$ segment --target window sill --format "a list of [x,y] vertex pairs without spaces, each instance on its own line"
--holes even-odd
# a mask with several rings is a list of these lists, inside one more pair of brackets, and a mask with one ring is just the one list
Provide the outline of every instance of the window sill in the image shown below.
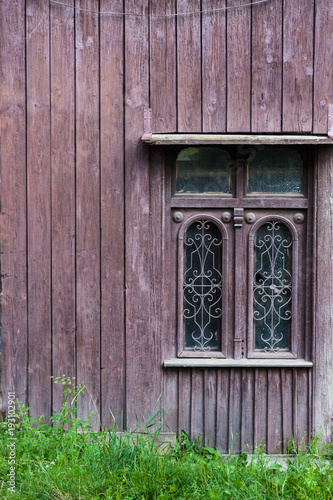
[[301,359],[255,359],[243,358],[239,360],[231,359],[222,359],[202,358],[198,359],[192,358],[174,358],[172,359],[164,360],[164,368],[178,368],[182,367],[187,368],[276,368],[312,368],[314,363]]

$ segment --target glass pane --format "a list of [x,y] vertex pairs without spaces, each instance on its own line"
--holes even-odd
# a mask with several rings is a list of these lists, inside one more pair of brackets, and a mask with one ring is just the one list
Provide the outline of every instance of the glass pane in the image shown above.
[[254,299],[254,310],[255,348],[269,352],[273,352],[283,349],[288,349],[291,323],[291,297],[292,287],[291,264],[291,253],[292,241],[289,229],[279,221],[272,221],[263,225],[257,230],[255,242],[255,262],[256,270],[253,287]]
[[230,156],[225,150],[214,147],[212,148],[187,148],[181,151],[178,156],[176,162],[176,193],[183,194],[214,194],[216,193],[227,194],[231,193]]
[[256,151],[254,158],[248,161],[248,178],[247,193],[256,194],[256,193],[301,194],[303,191],[303,168],[301,156],[297,151],[288,149],[278,148],[267,148],[260,151]]
[[183,287],[184,301],[184,307],[183,311],[185,330],[185,348],[198,351],[221,350],[220,339],[220,319],[222,315],[222,278],[221,267],[222,239],[220,231],[216,225],[210,221],[200,220],[192,224],[186,231],[185,246],[185,267]]

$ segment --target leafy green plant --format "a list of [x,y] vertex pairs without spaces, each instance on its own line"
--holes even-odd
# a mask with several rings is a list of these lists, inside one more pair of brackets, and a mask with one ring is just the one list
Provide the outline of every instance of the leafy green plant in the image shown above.
[[100,432],[93,432],[90,419],[82,420],[77,417],[78,400],[85,389],[66,377],[54,380],[63,387],[63,406],[47,423],[43,417],[29,416],[29,409],[17,402],[16,441],[16,488],[14,492],[8,489],[8,447],[10,436],[6,422],[0,423],[0,498],[19,500],[105,500],[116,499],[123,500],[226,499],[230,500],[251,499],[301,500],[308,499],[331,500],[333,496],[333,474],[330,461],[330,449],[322,447],[319,436],[314,436],[302,453],[293,441],[289,444],[292,455],[282,465],[266,455],[262,449],[257,449],[252,456],[245,453],[223,457],[217,450],[201,444],[199,439],[192,440],[183,430],[173,448],[160,450],[161,431],[166,427],[162,417],[163,411],[156,404],[147,422],[137,417],[137,429],[130,433],[116,431],[120,426],[114,421],[112,429],[104,429]]

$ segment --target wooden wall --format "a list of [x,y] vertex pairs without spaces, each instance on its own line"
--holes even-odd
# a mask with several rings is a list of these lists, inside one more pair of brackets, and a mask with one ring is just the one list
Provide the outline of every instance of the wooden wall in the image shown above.
[[[169,389],[162,367],[162,336],[168,317],[162,301],[163,241],[163,178],[162,157],[141,144],[144,108],[152,107],[154,132],[242,132],[263,133],[300,132],[326,134],[328,106],[333,103],[333,12],[330,0],[271,0],[240,8],[245,0],[63,0],[61,4],[46,0],[0,0],[1,228],[3,408],[8,390],[29,405],[32,414],[48,414],[59,409],[62,394],[49,377],[67,374],[88,386],[80,407],[81,416],[97,409],[103,425],[112,425],[111,411],[126,428],[135,425],[135,413],[148,415],[162,392],[175,391],[175,405],[169,411],[171,426],[187,429],[193,436],[202,431],[211,444],[232,443],[227,426],[234,407],[239,420],[246,414],[245,431],[235,426],[234,435],[243,446],[270,435],[269,426],[276,425],[279,441],[290,435],[290,412],[302,412],[303,389],[311,385],[306,375],[287,413],[265,417],[260,410],[266,399],[277,411],[296,383],[290,369],[273,372],[265,394],[260,390],[268,376],[265,371],[231,373],[227,371],[179,371],[179,386]],[[220,404],[219,394],[236,382],[245,388],[240,402],[231,401],[229,409]],[[259,435],[253,436],[254,419],[265,419]],[[277,379],[286,380],[283,391],[273,391]],[[300,426],[309,429],[310,419],[303,414]],[[273,439],[268,449],[276,449]]]

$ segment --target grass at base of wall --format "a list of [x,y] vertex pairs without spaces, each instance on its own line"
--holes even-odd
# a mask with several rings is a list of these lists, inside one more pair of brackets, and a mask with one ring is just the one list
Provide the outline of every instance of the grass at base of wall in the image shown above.
[[161,411],[152,414],[143,431],[150,434],[118,434],[115,428],[98,433],[91,431],[89,419],[83,422],[75,416],[77,397],[83,388],[70,389],[69,384],[64,388],[73,392],[65,393],[63,409],[46,424],[42,417],[36,418],[29,417],[27,408],[17,402],[17,415],[13,423],[10,418],[0,424],[0,498],[6,499],[57,500],[84,500],[117,499],[122,500],[165,499],[230,499],[234,500],[243,499],[333,499],[333,473],[328,456],[320,448],[319,439],[315,439],[309,444],[306,452],[293,455],[282,465],[271,460],[260,449],[249,458],[245,452],[235,456],[224,457],[217,451],[190,441],[185,433],[171,449],[160,453],[157,439],[163,426],[159,420]]

